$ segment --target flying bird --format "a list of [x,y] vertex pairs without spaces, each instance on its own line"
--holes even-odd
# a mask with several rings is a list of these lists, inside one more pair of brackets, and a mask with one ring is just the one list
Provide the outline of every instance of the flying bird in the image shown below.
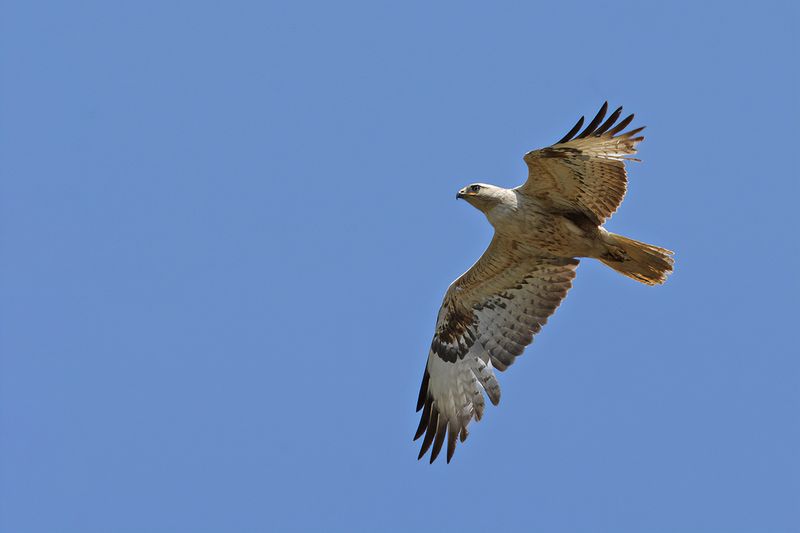
[[423,436],[419,459],[431,448],[430,463],[438,457],[446,438],[448,464],[454,453],[457,440],[465,441],[470,421],[482,418],[485,406],[484,393],[495,406],[500,401],[500,388],[493,369],[505,371],[532,341],[569,291],[580,257],[595,258],[620,273],[648,285],[662,284],[673,269],[672,251],[608,232],[602,225],[617,209],[625,196],[627,181],[625,164],[636,151],[643,127],[625,131],[635,116],[631,114],[619,122],[622,106],[605,119],[608,108],[606,101],[592,121],[582,130],[584,117],[556,144],[524,154],[529,174],[524,184],[511,190],[478,182],[461,189],[456,195],[484,213],[495,230],[490,245],[476,263],[449,286],[439,313],[418,398],[417,411],[423,411],[414,441]]

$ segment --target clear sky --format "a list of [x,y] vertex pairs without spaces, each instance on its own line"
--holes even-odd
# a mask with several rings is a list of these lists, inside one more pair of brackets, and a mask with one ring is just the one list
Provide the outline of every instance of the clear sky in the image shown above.
[[[4,532],[212,532],[307,531],[800,532],[800,355],[798,351],[798,76],[797,3],[487,2],[97,2],[4,2],[0,22],[0,529]],[[630,111],[647,130],[625,202],[608,229],[676,250],[676,272],[664,287],[647,288],[586,259],[569,296],[523,357],[500,377],[504,400],[477,424],[450,464],[417,462],[415,401],[441,298],[449,283],[480,256],[492,235],[483,215],[454,197],[458,189],[476,180],[514,187],[525,178],[524,152],[557,141],[581,114],[593,114],[605,99]]]

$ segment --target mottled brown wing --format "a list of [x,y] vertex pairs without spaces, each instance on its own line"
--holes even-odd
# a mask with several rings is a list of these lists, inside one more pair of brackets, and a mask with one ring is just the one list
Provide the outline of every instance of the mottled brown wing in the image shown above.
[[578,263],[577,259],[547,258],[537,255],[523,244],[495,235],[490,245],[478,262],[452,284],[446,294],[439,315],[418,400],[417,410],[423,410],[415,440],[424,435],[419,459],[432,447],[430,462],[436,459],[447,436],[447,463],[452,458],[458,438],[466,439],[468,425],[473,418],[480,420],[484,409],[484,391],[495,405],[500,401],[500,389],[492,368],[505,370],[524,350],[562,301],[571,285]]
[[519,188],[523,193],[536,197],[558,211],[582,213],[598,226],[615,212],[623,200],[627,185],[625,161],[634,159],[628,156],[636,153],[636,145],[645,138],[637,135],[644,127],[621,133],[634,118],[632,114],[616,124],[623,107],[618,108],[603,122],[608,106],[605,102],[596,116],[586,128],[576,135],[585,121],[582,117],[569,133],[554,145],[527,153],[524,158],[529,170],[528,180]]

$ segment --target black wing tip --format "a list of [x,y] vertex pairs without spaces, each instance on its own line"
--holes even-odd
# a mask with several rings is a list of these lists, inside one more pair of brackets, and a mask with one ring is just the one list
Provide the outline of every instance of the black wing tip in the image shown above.
[[418,440],[425,432],[428,426],[431,414],[432,404],[432,398],[428,397],[425,402],[424,408],[420,418],[420,422],[414,437],[413,441]]
[[[604,134],[608,134],[612,137],[618,134],[627,127],[634,118],[634,114],[630,114],[615,126],[614,124],[622,113],[623,107],[619,106],[608,118],[605,122],[602,122],[608,110],[608,101],[606,100],[590,123],[579,134],[578,132],[584,124],[585,117],[581,116],[577,123],[567,134],[554,144],[560,144],[568,142],[572,140],[584,138],[591,136],[600,136]],[[631,137],[642,130],[644,127],[624,133],[625,136]],[[635,138],[631,140],[639,141],[644,139]]]
[[429,440],[427,432],[421,446],[419,454],[417,459],[420,460],[424,457],[430,447],[433,440],[433,435],[430,433],[431,437]]
[[632,137],[643,131],[646,127],[647,126],[642,126],[624,133],[623,135],[626,137]]
[[449,464],[454,454],[458,437],[459,431],[452,423],[448,424],[447,447],[446,460],[447,464]]
[[429,464],[433,464],[440,454],[445,440],[447,438],[446,457],[447,465],[452,461],[459,438],[462,443],[466,440],[468,434],[466,426],[457,427],[461,424],[453,424],[444,419],[433,404],[432,399],[428,398],[426,402],[419,426],[415,435],[414,442],[424,434],[424,438],[420,448],[417,460],[421,460],[430,449]]
[[[423,410],[423,416],[419,426],[425,429],[417,429],[420,436],[423,432],[425,434],[418,457],[418,460],[422,458],[428,450],[433,442],[435,435],[436,437],[439,415],[438,410],[431,400],[430,405],[430,409]],[[427,421],[425,417],[426,412],[428,416]]]
[[580,134],[575,138],[584,138],[588,136],[593,134],[604,118],[608,108],[608,103],[609,102],[605,101],[594,118]]
[[595,135],[601,135],[607,131],[614,124],[621,114],[623,107],[619,106],[606,120],[595,132]]
[[435,437],[432,448],[430,458],[430,464],[432,464],[438,456],[442,448],[446,434],[447,424],[446,420],[442,420],[440,415],[439,425],[438,423],[435,433]]
[[563,137],[558,141],[554,144],[559,144],[567,142],[571,140],[575,134],[579,131],[582,126],[584,122],[584,116],[581,116],[577,122],[569,132]]
[[416,410],[418,412],[422,409],[425,404],[428,393],[428,387],[430,375],[426,366],[424,373],[422,382],[420,388]]

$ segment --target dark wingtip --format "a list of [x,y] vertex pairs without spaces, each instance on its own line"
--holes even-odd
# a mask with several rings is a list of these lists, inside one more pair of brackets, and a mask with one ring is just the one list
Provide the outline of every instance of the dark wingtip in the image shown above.
[[579,131],[582,126],[584,122],[584,116],[581,116],[577,123],[573,127],[564,137],[554,144],[559,144],[570,141],[574,135]]
[[451,422],[448,426],[448,438],[447,449],[446,462],[449,464],[454,454],[459,431],[453,427]]
[[[625,133],[624,136],[628,137],[632,137],[645,129],[645,126],[641,126],[643,127],[640,127]],[[636,139],[631,139],[634,140]]]
[[630,114],[612,129],[608,132],[612,137],[622,131],[626,127],[627,127],[634,118],[635,114]]
[[608,108],[608,102],[606,101],[601,107],[597,114],[594,118],[580,134],[575,138],[584,138],[592,134],[604,118]]
[[420,418],[420,422],[414,437],[414,441],[418,440],[419,438],[425,431],[428,426],[429,422],[432,400],[431,398],[428,398],[425,403],[424,408],[422,414]]
[[432,464],[438,456],[442,448],[444,442],[446,431],[446,421],[440,420],[437,428],[436,429],[436,435],[434,440],[430,458],[430,463]]
[[[426,453],[430,445],[430,442],[425,442],[428,440],[428,436],[426,433],[426,437],[422,444],[420,451],[418,455],[418,460],[421,460],[422,458]],[[431,441],[432,443],[432,439],[431,437]]]
[[607,131],[614,123],[619,117],[624,107],[621,106],[616,109],[602,125],[595,131],[595,135],[597,136],[601,135]]
[[418,456],[418,460],[422,458],[430,447],[436,433],[436,428],[439,415],[438,411],[432,406],[426,433],[421,446],[420,452]]
[[418,412],[422,409],[425,403],[427,396],[429,380],[430,376],[426,366],[418,397],[418,400],[416,410]]
[[[596,115],[583,131],[577,134],[583,125],[585,117],[583,115],[571,130],[562,138],[554,144],[559,144],[568,142],[574,139],[579,139],[591,136],[600,136],[607,133],[612,137],[620,133],[631,123],[634,118],[634,114],[630,114],[615,126],[614,124],[622,113],[623,107],[619,107],[601,124],[608,110],[608,102],[605,101]],[[639,132],[642,129],[634,130],[634,134]]]

